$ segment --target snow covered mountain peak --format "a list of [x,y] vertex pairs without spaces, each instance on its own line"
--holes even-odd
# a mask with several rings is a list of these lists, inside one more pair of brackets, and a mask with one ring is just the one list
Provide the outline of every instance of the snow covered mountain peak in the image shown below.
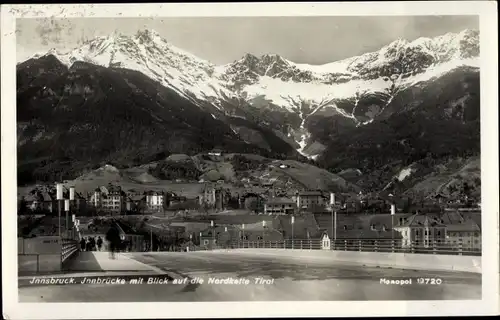
[[125,68],[141,72],[164,85],[171,88],[194,103],[200,106],[200,100],[205,101],[210,99],[216,108],[220,102],[228,97],[234,97],[233,93],[218,80],[213,77],[215,66],[211,63],[172,45],[162,38],[158,32],[150,29],[136,31],[135,35],[131,36],[115,33],[108,36],[97,37],[77,48],[68,52],[63,53],[53,50],[49,52],[69,67],[76,61],[81,61],[110,68]]
[[142,38],[145,40],[153,41],[158,40],[163,40],[161,36],[158,32],[153,29],[146,29],[142,30],[138,30],[135,36],[137,38]]
[[369,123],[382,112],[399,91],[436,78],[460,66],[478,66],[479,48],[479,31],[467,30],[431,38],[422,37],[412,41],[398,39],[375,51],[321,65],[315,65],[295,63],[277,54],[264,54],[259,57],[248,53],[238,60],[220,67],[168,43],[156,30],[144,29],[131,36],[115,33],[108,36],[98,37],[67,53],[63,53],[53,50],[49,52],[69,67],[77,60],[106,67],[131,69],[141,72],[201,107],[211,105],[227,115],[234,114],[241,101],[248,103],[263,111],[269,110],[293,114],[299,118],[300,127],[295,132],[283,132],[288,136],[299,136],[295,140],[304,150],[308,137],[306,120],[311,116],[341,116],[358,125]]

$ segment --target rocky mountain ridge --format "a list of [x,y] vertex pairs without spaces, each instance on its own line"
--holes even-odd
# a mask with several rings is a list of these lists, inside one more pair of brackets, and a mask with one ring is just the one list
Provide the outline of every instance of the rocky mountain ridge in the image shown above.
[[456,69],[465,66],[477,68],[479,56],[479,32],[472,30],[465,30],[459,33],[450,33],[434,38],[420,38],[410,42],[400,38],[377,51],[322,65],[297,64],[276,54],[267,54],[260,57],[248,54],[238,61],[222,66],[217,66],[176,47],[163,38],[155,30],[142,30],[133,36],[115,34],[105,37],[98,37],[67,53],[49,52],[69,68],[76,60],[112,68],[125,68],[138,71],[157,81],[217,117],[229,116],[242,118],[255,117],[285,139],[300,152],[308,156],[318,156],[307,151],[307,147],[319,142],[310,123],[315,117],[336,118],[344,124],[340,126],[358,126],[369,123],[384,113],[385,108],[402,90],[427,84]]

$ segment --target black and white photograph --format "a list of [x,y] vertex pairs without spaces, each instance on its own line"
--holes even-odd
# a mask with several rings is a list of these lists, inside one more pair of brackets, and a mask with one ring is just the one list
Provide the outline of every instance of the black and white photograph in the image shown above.
[[[6,318],[67,318],[235,316],[448,315],[499,314],[498,109],[497,4],[485,1],[445,1],[432,3],[290,3],[97,5],[2,5],[2,250],[5,288],[3,313]],[[232,301],[234,311],[223,306]]]

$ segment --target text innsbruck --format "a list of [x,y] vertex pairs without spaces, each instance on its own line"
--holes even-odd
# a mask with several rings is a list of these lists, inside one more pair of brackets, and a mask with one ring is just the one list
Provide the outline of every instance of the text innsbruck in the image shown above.
[[209,277],[207,279],[199,277],[190,278],[188,277],[174,279],[165,275],[157,275],[153,276],[129,276],[125,277],[115,276],[103,276],[81,277],[34,277],[29,281],[29,285],[67,285],[78,284],[99,285],[142,284],[225,284],[247,285],[252,284],[259,285],[267,285],[274,284],[274,279],[268,279],[260,277],[248,278],[237,278],[227,277],[225,278]]

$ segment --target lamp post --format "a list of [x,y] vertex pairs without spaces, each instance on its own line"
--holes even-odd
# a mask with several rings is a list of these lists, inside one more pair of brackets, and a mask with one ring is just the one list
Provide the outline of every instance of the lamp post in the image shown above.
[[65,199],[64,202],[65,218],[66,216],[65,223],[66,237],[69,238],[69,219],[70,201],[67,199]]
[[394,221],[395,209],[395,205],[393,204],[391,204],[391,247],[393,252],[394,250]]
[[189,234],[189,237],[190,241],[188,246],[187,249],[188,252],[191,250],[189,249],[192,244],[192,234]]
[[337,235],[337,230],[336,226],[337,222],[337,213],[335,205],[335,195],[334,193],[330,193],[330,208],[332,217],[331,218],[333,238],[334,243],[334,247],[335,247]]
[[150,252],[153,252],[153,235],[151,227],[150,230]]
[[56,198],[58,205],[58,234],[60,239],[61,237],[61,210],[62,210],[61,206],[61,202],[64,198],[63,197],[63,185],[59,183],[57,183],[56,186]]
[[293,215],[291,217],[292,234],[292,249],[294,249],[294,225],[295,219]]
[[70,213],[72,213],[72,234],[73,238],[76,238],[75,223],[76,216],[75,213],[74,214],[72,209],[71,211],[72,206],[74,209],[75,199],[75,187],[73,186],[71,186],[69,191],[70,209]]
[[337,212],[338,211],[334,210],[334,240],[336,243],[337,235],[337,227],[336,229],[337,221]]
[[229,234],[228,233],[228,229],[226,225],[224,228],[224,230],[226,239],[225,242],[226,249],[228,248],[228,244],[229,244],[231,239],[230,238]]
[[213,248],[215,244],[215,233],[214,222],[215,221],[211,220],[212,236],[212,244],[211,248],[213,249]]
[[264,241],[265,231],[266,226],[266,222],[264,219],[262,222],[263,227],[262,238],[263,242]]

